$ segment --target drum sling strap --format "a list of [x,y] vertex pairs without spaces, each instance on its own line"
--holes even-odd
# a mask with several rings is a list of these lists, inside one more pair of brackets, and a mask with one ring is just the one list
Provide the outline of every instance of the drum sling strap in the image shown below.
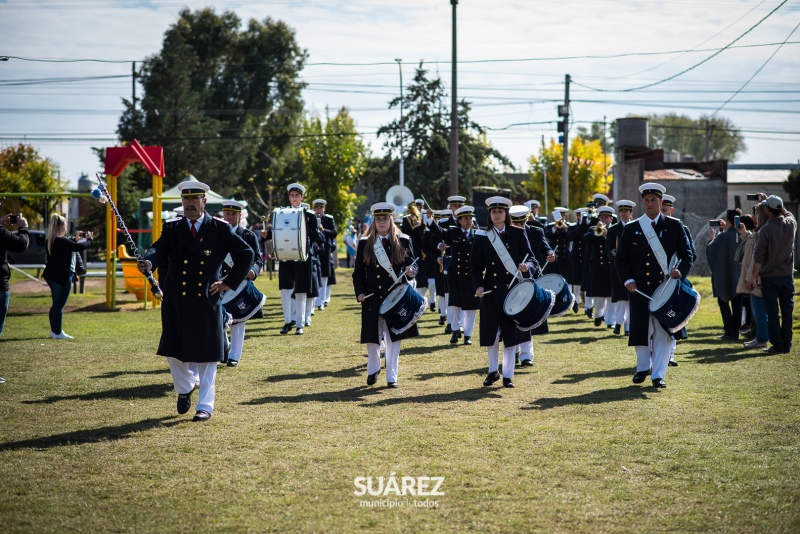
[[395,284],[397,284],[399,279],[392,267],[390,258],[389,258],[385,249],[382,244],[382,240],[376,239],[373,246],[374,253],[379,264],[392,278]]
[[499,258],[508,272],[513,273],[517,271],[518,267],[517,265],[511,257],[496,229],[493,228],[490,232],[486,232],[488,238],[496,253],[498,254]]
[[638,220],[643,233],[647,240],[649,245],[653,252],[665,277],[669,276],[669,272],[677,263],[677,256],[675,253],[670,263],[668,265],[667,255],[651,223],[651,219],[644,215],[638,219]]

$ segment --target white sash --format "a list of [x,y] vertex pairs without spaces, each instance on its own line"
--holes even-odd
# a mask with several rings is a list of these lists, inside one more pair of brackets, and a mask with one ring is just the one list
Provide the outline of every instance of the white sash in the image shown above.
[[385,249],[382,244],[382,240],[380,238],[375,240],[373,247],[374,252],[379,265],[389,273],[395,283],[397,283],[399,279],[391,265],[391,261],[387,254]]
[[[671,269],[668,263],[667,256],[652,224],[652,220],[645,215],[644,215],[638,219],[638,220],[643,233],[647,240],[650,247],[651,247],[665,277],[668,276]],[[676,256],[673,256],[671,264],[675,264]]]
[[517,271],[518,267],[517,265],[511,257],[510,254],[503,243],[496,229],[492,228],[492,231],[487,232],[487,236],[495,251],[498,254],[499,258],[508,272],[512,273]]

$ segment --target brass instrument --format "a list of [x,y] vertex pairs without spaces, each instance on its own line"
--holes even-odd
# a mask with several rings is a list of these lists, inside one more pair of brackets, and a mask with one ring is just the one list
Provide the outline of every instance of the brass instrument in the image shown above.
[[564,219],[563,218],[556,221],[555,222],[555,227],[558,229],[562,229],[566,227],[566,223]]
[[421,221],[421,216],[419,211],[414,202],[412,201],[407,207],[407,212],[405,217],[408,218],[410,223],[414,226],[414,221],[416,220]]
[[602,236],[606,227],[604,223],[600,222],[598,222],[594,229],[594,234],[599,237]]
[[441,255],[439,259],[439,272],[444,274],[448,274],[444,271],[444,260],[446,253],[446,249],[441,252]]

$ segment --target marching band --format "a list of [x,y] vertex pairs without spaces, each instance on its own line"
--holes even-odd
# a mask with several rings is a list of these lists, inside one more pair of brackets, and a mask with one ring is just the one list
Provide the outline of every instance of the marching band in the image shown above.
[[[686,337],[686,324],[700,301],[686,277],[696,255],[688,228],[672,215],[675,201],[659,183],[640,186],[644,216],[633,219],[634,201],[617,200],[618,219],[607,196],[596,193],[586,207],[575,210],[578,222],[568,222],[569,208],[556,207],[549,225],[538,217],[540,203],[534,199],[513,207],[509,198],[496,196],[486,199],[489,218],[484,230],[475,225],[475,210],[462,195],[449,196],[447,210],[434,210],[419,198],[402,210],[388,201],[373,204],[369,226],[358,240],[352,277],[355,296],[361,307],[361,343],[367,345],[367,386],[375,385],[381,370],[381,346],[385,347],[386,387],[397,388],[401,340],[419,336],[418,319],[426,312],[438,313],[452,344],[472,345],[473,330],[479,313],[480,346],[487,349],[488,371],[482,385],[489,387],[502,378],[502,386],[513,389],[515,365],[533,366],[533,336],[549,332],[548,320],[577,310],[580,301],[596,327],[605,322],[615,335],[625,334],[637,357],[633,383],[640,384],[650,375],[657,391],[666,387],[666,370],[674,361],[675,341]],[[157,268],[166,296],[162,310],[162,339],[157,353],[168,357],[178,397],[178,413],[189,411],[193,389],[201,388],[194,421],[208,421],[213,411],[217,361],[237,368],[242,355],[246,320],[259,317],[266,298],[252,283],[265,267],[258,236],[240,224],[245,204],[235,200],[223,201],[222,220],[204,212],[206,185],[194,181],[182,189],[183,215],[165,222],[163,232],[139,265],[141,271]],[[286,188],[290,207],[273,209],[272,220],[261,230],[261,242],[269,242],[279,263],[278,279],[284,323],[279,334],[303,334],[312,314],[328,307],[335,278],[337,226],[322,197],[304,205],[305,186],[294,182]],[[212,306],[196,306],[206,298]],[[670,292],[676,282],[682,291]]]

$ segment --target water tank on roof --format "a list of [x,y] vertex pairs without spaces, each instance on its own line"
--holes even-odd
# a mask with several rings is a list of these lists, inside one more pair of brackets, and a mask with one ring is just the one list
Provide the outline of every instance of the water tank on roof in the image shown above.
[[664,152],[664,162],[674,162],[676,163],[681,161],[681,157],[679,151],[672,149],[674,150],[669,150]]
[[649,119],[637,117],[629,117],[616,119],[617,131],[616,143],[618,148],[640,148],[649,146]]
[[89,177],[83,172],[78,179],[78,191],[83,192],[89,192],[94,189],[95,185]]

